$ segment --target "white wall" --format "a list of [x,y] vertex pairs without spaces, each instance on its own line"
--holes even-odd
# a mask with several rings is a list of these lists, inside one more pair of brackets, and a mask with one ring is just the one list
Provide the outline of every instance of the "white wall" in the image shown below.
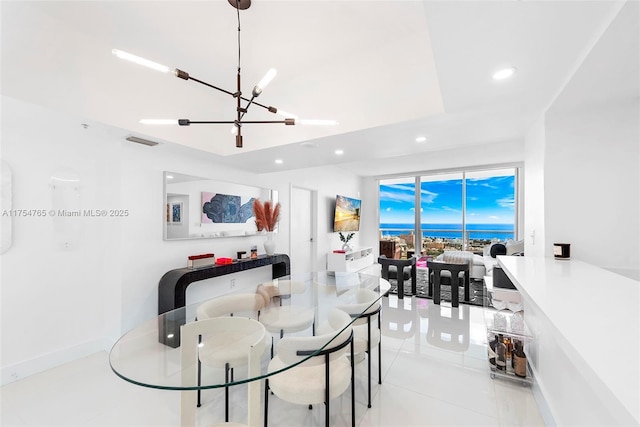
[[544,168],[545,138],[544,134],[545,130],[544,117],[541,117],[532,127],[526,137],[525,144],[524,197],[523,201],[524,209],[524,223],[525,255],[530,256],[544,256],[546,248],[545,237]]
[[640,112],[638,100],[630,100],[622,103],[576,111],[547,114],[544,193],[545,197],[547,249],[546,254],[551,256],[551,245],[555,242],[570,242],[572,257],[615,271],[640,270],[640,207],[637,195],[640,184],[639,165],[639,142],[638,119]]
[[[526,256],[552,256],[553,242],[571,243],[571,257],[640,280],[640,110],[638,80],[640,69],[638,26],[639,6],[637,2],[627,2],[551,105],[530,130],[526,138],[525,161],[526,181],[525,200]],[[590,368],[579,354],[567,355],[562,343],[565,338],[558,336],[556,328],[537,307],[525,306],[528,326],[537,338],[529,358],[536,377],[536,391],[542,391],[544,402],[540,405],[548,425],[601,425],[604,420],[618,420],[621,425],[628,425],[631,416],[620,404],[621,396],[614,396],[604,385],[595,387],[584,382],[581,367]],[[534,229],[536,237],[534,245],[529,235]],[[578,400],[573,389],[580,390]],[[567,306],[570,310],[571,301],[563,301]]]
[[550,257],[554,241],[570,243],[572,257],[621,273],[640,280],[640,127],[640,46],[639,27],[640,5],[636,2],[627,2],[597,42],[545,114],[544,144],[538,145],[538,153],[531,151],[526,164],[543,156],[544,162],[545,254]]
[[[338,237],[331,232],[329,225],[336,193],[358,196],[360,190],[358,177],[336,168],[319,168],[262,176],[226,167],[221,158],[169,144],[148,147],[124,141],[125,131],[92,124],[87,130],[80,126],[83,120],[2,96],[2,160],[6,161],[13,171],[13,209],[51,209],[52,191],[49,185],[50,175],[57,171],[72,171],[80,177],[80,204],[82,209],[127,209],[128,217],[80,217],[77,244],[66,251],[57,246],[52,217],[22,217],[13,219],[13,244],[1,257],[1,340],[2,384],[110,347],[122,333],[157,315],[157,286],[162,275],[169,270],[186,266],[187,255],[212,252],[219,256],[235,257],[237,250],[247,250],[254,244],[263,253],[264,236],[234,237],[196,240],[164,241],[162,230],[164,220],[163,171],[168,170],[180,173],[277,189],[282,203],[281,232],[275,237],[279,253],[289,253],[288,211],[290,182],[319,189],[320,198],[318,255],[324,258],[327,251],[338,246]],[[229,276],[192,284],[187,295],[187,303],[230,291]],[[238,283],[256,283],[270,279],[271,269],[263,268],[235,274]]]

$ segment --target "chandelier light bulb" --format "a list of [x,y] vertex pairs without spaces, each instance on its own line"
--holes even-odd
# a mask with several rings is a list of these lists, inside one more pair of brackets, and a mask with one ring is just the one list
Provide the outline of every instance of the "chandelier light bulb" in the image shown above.
[[253,89],[252,93],[254,97],[255,97],[259,96],[262,92],[265,87],[274,79],[277,73],[277,71],[274,67],[268,70],[268,71]]
[[139,123],[147,125],[179,125],[178,120],[174,119],[140,119]]
[[296,124],[309,125],[338,125],[338,122],[335,120],[329,120],[307,119],[298,119],[300,120],[296,120]]
[[274,79],[278,71],[274,68],[270,68],[268,71],[259,82],[257,86],[262,90]]
[[160,72],[167,73],[170,71],[169,67],[165,66],[135,55],[116,49],[112,49],[112,53],[117,57],[146,67]]
[[277,112],[277,114],[283,117],[288,118],[298,119],[298,116],[294,114],[287,112],[283,110],[278,109]]

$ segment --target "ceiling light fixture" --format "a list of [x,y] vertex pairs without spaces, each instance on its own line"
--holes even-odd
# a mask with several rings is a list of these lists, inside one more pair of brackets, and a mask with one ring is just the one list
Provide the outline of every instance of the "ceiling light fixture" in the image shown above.
[[416,138],[416,142],[420,143],[428,141],[426,140],[428,139],[424,136],[421,136]]
[[[242,125],[247,124],[275,124],[294,125],[298,124],[321,125],[337,125],[336,120],[298,120],[296,116],[279,110],[275,107],[264,105],[255,100],[275,77],[278,72],[272,67],[252,90],[250,99],[242,96],[241,82],[240,15],[240,10],[249,9],[252,0],[227,0],[237,10],[238,34],[238,48],[237,87],[235,92],[229,91],[195,78],[184,71],[176,68],[172,71],[175,76],[184,80],[191,80],[231,96],[236,99],[236,120],[204,121],[196,121],[188,119],[169,120],[163,119],[144,119],[139,122],[143,124],[160,125],[172,125],[189,126],[195,124],[229,124],[233,125],[231,132],[236,138],[236,147],[243,148]],[[169,67],[154,62],[114,48],[111,52],[119,58],[165,73],[171,72]],[[244,121],[244,117],[251,105],[255,105],[263,108],[272,113],[286,114],[284,120],[260,121]]]
[[333,152],[337,155],[341,155],[345,153],[344,152],[342,149],[338,149]]
[[502,69],[498,71],[493,74],[493,79],[496,80],[502,80],[512,76],[515,73],[516,69],[515,67],[510,67],[508,68]]

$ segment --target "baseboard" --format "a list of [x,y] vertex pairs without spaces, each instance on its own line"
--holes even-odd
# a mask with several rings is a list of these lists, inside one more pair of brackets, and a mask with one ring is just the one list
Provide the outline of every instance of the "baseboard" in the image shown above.
[[110,340],[94,340],[56,351],[45,354],[38,357],[7,366],[1,368],[1,385],[5,385],[47,370],[98,352],[108,350]]

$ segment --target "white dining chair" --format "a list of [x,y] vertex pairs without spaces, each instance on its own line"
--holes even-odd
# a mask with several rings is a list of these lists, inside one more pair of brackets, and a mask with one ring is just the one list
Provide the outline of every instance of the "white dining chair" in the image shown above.
[[[348,314],[334,307],[328,314],[328,325],[324,334],[309,337],[295,336],[286,336],[278,342],[276,355],[269,364],[268,373],[276,373],[266,379],[264,426],[268,426],[269,395],[270,391],[279,398],[291,403],[309,405],[310,410],[314,404],[325,403],[325,426],[330,426],[330,401],[344,393],[351,384],[352,426],[355,426],[355,404],[353,346],[353,333],[350,324],[352,320]],[[295,362],[300,364],[291,367]],[[350,358],[346,358],[348,350]]]
[[[222,296],[200,304],[196,310],[196,317],[197,321],[213,318],[234,316],[240,318],[258,317],[258,313],[264,306],[264,299],[259,293],[242,293]],[[211,346],[207,345],[207,339],[204,335],[201,340],[198,363],[198,386],[201,386],[202,365],[214,368],[225,368],[225,382],[233,382],[233,369],[237,367],[246,366],[247,362],[246,353],[229,348],[227,352],[208,351]],[[225,386],[225,421],[229,421],[229,388]],[[201,389],[197,391],[197,407],[201,407]],[[266,344],[262,342],[262,350],[266,349]],[[266,340],[266,333],[262,340]]]
[[[248,367],[247,377],[260,375],[260,360],[265,348],[266,331],[263,325],[255,320],[244,317],[216,317],[194,321],[181,326],[181,343],[180,347],[182,386],[186,388],[192,388],[195,380],[200,387],[200,362],[213,366],[223,366],[228,371],[229,367],[243,365]],[[190,390],[184,390],[181,394],[181,427],[194,427],[196,423],[195,405],[197,392]],[[255,426],[259,422],[260,394],[260,381],[253,381],[248,383],[248,425]],[[228,393],[224,396],[226,401],[225,422],[220,425],[235,426],[243,424],[230,423],[228,417]],[[227,392],[229,387],[224,387]]]
[[310,328],[312,329],[312,334],[315,334],[315,314],[313,309],[309,308],[309,304],[297,304],[293,301],[295,296],[304,294],[306,290],[306,285],[303,281],[277,279],[271,282],[260,284],[257,289],[257,293],[262,295],[264,302],[263,308],[259,315],[258,319],[272,335],[271,357],[273,358],[274,354],[274,335],[278,335],[281,340],[286,333],[294,333],[304,331]]
[[338,305],[337,308],[345,312],[351,316],[358,318],[352,323],[354,334],[354,353],[356,362],[361,362],[366,354],[368,374],[368,407],[371,408],[371,349],[378,346],[378,384],[382,384],[381,353],[381,322],[380,318],[381,306],[381,299],[379,294],[369,289],[356,289],[354,292],[354,302],[347,304]]

